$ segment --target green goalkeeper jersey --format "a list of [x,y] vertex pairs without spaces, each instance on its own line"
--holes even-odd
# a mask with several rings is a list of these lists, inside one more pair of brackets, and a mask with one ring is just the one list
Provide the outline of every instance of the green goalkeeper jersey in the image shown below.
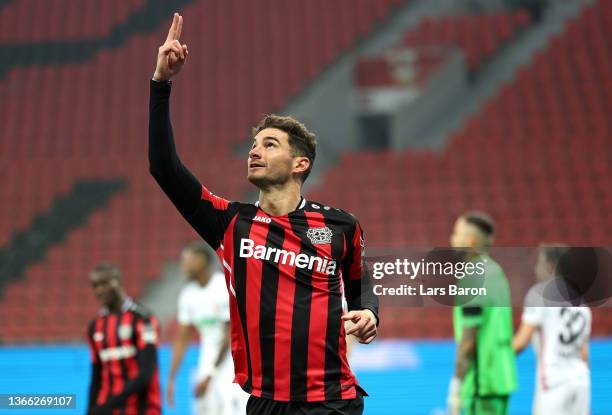
[[454,333],[456,342],[459,343],[464,328],[477,328],[477,337],[475,353],[464,380],[461,392],[462,397],[487,396],[499,396],[510,395],[517,387],[517,379],[514,353],[512,347],[512,338],[513,334],[511,302],[509,284],[502,269],[490,256],[482,255],[472,260],[474,262],[482,261],[485,265],[485,274],[480,280],[475,280],[471,277],[467,277],[460,282],[459,286],[481,286],[486,288],[487,295],[470,298],[457,298],[459,306],[454,307]]

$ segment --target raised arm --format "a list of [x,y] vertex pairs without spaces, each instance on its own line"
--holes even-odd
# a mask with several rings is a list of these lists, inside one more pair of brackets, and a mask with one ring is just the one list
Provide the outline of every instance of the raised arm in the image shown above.
[[199,234],[217,251],[219,245],[234,210],[230,209],[230,202],[211,193],[201,185],[197,178],[183,165],[176,151],[170,119],[169,100],[171,89],[170,79],[179,72],[188,55],[187,46],[180,44],[179,39],[182,28],[183,17],[176,13],[165,43],[159,48],[156,69],[150,87],[149,122],[149,170],[159,185],[182,215]]
[[176,151],[170,120],[169,107],[169,100],[171,85],[168,83],[151,80],[149,114],[149,166],[150,172],[162,189],[182,214],[187,217],[195,212],[202,193],[202,187],[200,183],[181,162]]
[[149,158],[150,172],[164,191],[183,215],[189,215],[194,212],[202,192],[200,183],[186,168],[180,160],[176,151],[170,119],[169,100],[171,89],[170,79],[179,72],[188,55],[187,45],[180,45],[179,39],[182,28],[182,16],[175,13],[172,24],[164,44],[159,48],[156,67],[150,87],[149,122]]

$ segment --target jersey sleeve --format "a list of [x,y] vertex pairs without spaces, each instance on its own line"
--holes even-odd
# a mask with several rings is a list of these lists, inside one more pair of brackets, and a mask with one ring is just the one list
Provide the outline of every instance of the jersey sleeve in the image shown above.
[[98,354],[94,345],[93,335],[95,328],[94,329],[95,320],[90,323],[88,328],[87,337],[90,351],[91,361],[91,377],[88,394],[88,411],[95,407],[101,384],[101,363]]
[[585,339],[588,340],[592,333],[592,313],[590,308],[589,307],[585,307],[585,313],[587,322],[586,323],[586,334]]
[[157,347],[159,340],[159,324],[157,320],[154,316],[147,316],[138,320],[136,324],[136,338],[137,348],[141,350],[150,345]]
[[200,195],[195,212],[190,217],[185,217],[194,229],[215,251],[219,248],[225,232],[231,220],[238,208],[238,204],[227,200],[214,194],[202,185]]
[[378,299],[374,294],[370,277],[365,260],[365,236],[359,222],[355,221],[355,225],[347,236],[347,251],[342,270],[345,287],[345,295],[347,302],[348,310],[352,310],[369,309],[375,314],[378,321],[378,308],[379,304]]
[[189,301],[189,296],[187,291],[188,287],[184,287],[180,294],[178,299],[177,320],[179,324],[184,325],[193,325],[193,320],[190,308]]
[[93,336],[95,329],[95,320],[90,322],[88,326],[87,335],[88,344],[90,352],[90,357],[92,364],[98,364],[100,363],[98,354],[94,344]]
[[158,82],[151,80],[149,110],[149,169],[151,174],[165,193],[188,223],[192,226],[213,249],[217,250],[220,245],[225,229],[229,223],[232,213],[230,202],[213,194],[200,184],[197,178],[184,166],[177,153],[170,119],[169,100],[171,88],[171,84],[167,82]]
[[525,298],[523,311],[522,318],[522,322],[535,326],[541,326],[543,321],[546,308],[542,306],[542,296],[540,292],[537,288],[539,286],[533,286],[528,292]]

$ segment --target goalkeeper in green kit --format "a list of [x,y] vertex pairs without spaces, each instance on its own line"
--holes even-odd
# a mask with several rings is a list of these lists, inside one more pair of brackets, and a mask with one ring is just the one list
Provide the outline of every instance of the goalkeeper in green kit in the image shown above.
[[504,415],[508,413],[510,395],[517,387],[515,357],[512,347],[513,330],[510,291],[508,282],[502,269],[486,252],[493,242],[494,224],[488,215],[478,212],[470,212],[459,217],[456,222],[451,237],[452,248],[466,248],[465,262],[484,263],[484,275],[480,277],[467,277],[461,280],[459,284],[464,287],[479,285],[486,288],[487,295],[468,298],[456,298],[456,305],[454,309],[454,336],[457,343],[457,351],[454,375],[450,383],[447,402],[450,415]]

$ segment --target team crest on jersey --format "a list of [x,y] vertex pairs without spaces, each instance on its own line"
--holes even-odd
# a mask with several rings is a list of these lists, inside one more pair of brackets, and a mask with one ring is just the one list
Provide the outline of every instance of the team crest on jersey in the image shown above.
[[104,338],[104,334],[101,332],[97,332],[99,331],[95,332],[94,331],[93,337],[93,341],[98,342],[103,340]]
[[309,228],[307,231],[307,236],[312,244],[331,244],[332,232],[329,227],[319,227],[317,228]]
[[130,338],[132,335],[132,329],[131,325],[123,324],[119,326],[118,330],[118,334],[119,338],[123,340],[126,339]]

